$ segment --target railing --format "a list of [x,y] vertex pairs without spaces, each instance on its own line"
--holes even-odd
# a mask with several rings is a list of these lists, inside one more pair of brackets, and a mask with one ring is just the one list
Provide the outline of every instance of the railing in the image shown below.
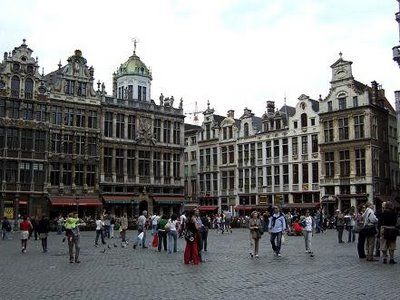
[[299,185],[297,184],[293,184],[292,186],[292,190],[295,191],[299,191]]
[[164,184],[171,184],[171,178],[167,177],[165,177],[164,180]]
[[148,176],[140,176],[139,179],[139,183],[144,183],[149,184],[150,182],[150,177]]
[[282,157],[282,161],[284,162],[288,162],[288,156],[286,155]]
[[279,163],[279,157],[274,157],[274,163]]
[[272,187],[271,186],[267,186],[266,189],[267,194],[268,193],[272,192]]
[[302,154],[302,160],[304,161],[308,160],[308,154]]
[[289,191],[289,187],[286,183],[284,186],[283,184],[283,191]]
[[319,184],[317,183],[313,183],[312,186],[312,190],[318,190],[319,188]]

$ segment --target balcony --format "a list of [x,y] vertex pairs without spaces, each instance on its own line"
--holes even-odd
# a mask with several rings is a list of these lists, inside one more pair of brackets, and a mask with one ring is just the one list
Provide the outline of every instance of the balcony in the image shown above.
[[302,154],[302,160],[304,161],[308,160],[308,154]]
[[286,184],[284,185],[283,186],[283,191],[285,192],[289,191],[289,186],[290,185]]
[[297,184],[293,184],[292,186],[292,190],[295,191],[299,191],[299,185]]
[[313,183],[312,186],[312,190],[319,190],[319,184],[317,183]]
[[279,157],[274,157],[274,163],[279,163],[280,161]]
[[280,185],[274,185],[274,192],[276,192],[280,191]]
[[272,187],[271,186],[267,186],[266,189],[266,190],[267,193],[271,193],[272,191]]
[[150,184],[150,177],[148,176],[140,176],[139,179],[139,183],[146,184]]
[[282,162],[288,162],[288,156],[286,155],[282,157]]

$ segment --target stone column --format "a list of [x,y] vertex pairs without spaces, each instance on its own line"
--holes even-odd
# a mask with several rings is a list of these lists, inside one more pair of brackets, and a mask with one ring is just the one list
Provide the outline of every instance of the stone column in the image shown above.
[[112,181],[115,182],[116,182],[116,152],[115,148],[112,148]]
[[124,181],[125,183],[128,182],[128,178],[127,161],[127,149],[122,150],[124,151],[123,169],[124,177]]
[[112,113],[112,137],[116,137],[116,114],[114,113]]
[[150,173],[150,183],[153,184],[154,184],[154,174],[153,170],[154,160],[154,151],[152,148],[150,151],[150,171],[149,169]]
[[128,139],[128,115],[124,115],[124,139]]
[[135,159],[134,163],[135,167],[134,174],[135,179],[135,183],[138,183],[139,181],[139,153],[137,149],[134,150]]

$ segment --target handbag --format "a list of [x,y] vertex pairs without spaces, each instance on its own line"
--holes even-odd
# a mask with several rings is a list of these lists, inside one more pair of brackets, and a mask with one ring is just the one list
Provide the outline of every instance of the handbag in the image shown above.
[[364,226],[363,231],[364,235],[368,237],[368,236],[372,236],[377,234],[377,231],[375,225],[367,225],[369,226]]
[[396,228],[385,227],[383,233],[383,238],[386,240],[392,241],[396,240],[397,237],[399,233],[399,230]]
[[184,236],[186,241],[191,242],[195,241],[194,240],[194,235],[192,231],[188,230],[185,232],[185,236]]

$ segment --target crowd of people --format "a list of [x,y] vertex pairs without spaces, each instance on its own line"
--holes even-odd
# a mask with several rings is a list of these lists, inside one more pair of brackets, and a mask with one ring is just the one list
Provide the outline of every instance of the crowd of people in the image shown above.
[[[356,214],[354,207],[343,212],[337,210],[331,222],[320,209],[316,211],[305,210],[301,211],[296,210],[283,212],[278,206],[274,206],[272,210],[261,213],[253,211],[249,217],[244,216],[232,218],[231,214],[201,214],[197,209],[184,213],[178,217],[175,213],[169,216],[154,214],[150,216],[144,210],[136,221],[137,232],[132,239],[133,243],[132,249],[153,247],[160,252],[164,251],[170,254],[177,252],[177,240],[182,237],[186,242],[183,258],[184,263],[196,265],[203,261],[202,251],[207,251],[208,243],[208,233],[210,229],[215,229],[218,234],[232,233],[232,223],[237,222],[241,227],[246,226],[249,230],[250,252],[250,258],[258,258],[260,241],[264,234],[269,233],[269,241],[275,255],[280,258],[282,245],[287,236],[303,236],[305,252],[313,258],[314,252],[312,245],[312,240],[315,233],[323,233],[329,228],[334,228],[337,232],[338,243],[344,243],[344,232],[347,232],[347,243],[354,243],[358,234],[357,249],[359,258],[374,261],[381,256],[384,264],[395,264],[394,253],[396,246],[396,238],[399,233],[400,219],[391,202],[385,202],[381,211],[375,211],[371,202],[359,208]],[[106,239],[120,238],[120,245],[123,249],[130,244],[127,237],[128,219],[126,213],[119,217],[104,213],[98,215],[94,221],[95,227],[94,246],[98,247],[100,242],[104,246],[103,253],[113,243],[107,243]],[[80,247],[80,230],[87,225],[86,221],[78,217],[77,213],[70,213],[66,218],[59,216],[56,221],[58,234],[65,234],[63,241],[68,240],[69,258],[71,263],[80,263],[79,257]],[[21,238],[21,252],[26,254],[29,238],[41,239],[43,253],[48,251],[47,239],[50,228],[50,221],[45,215],[41,219],[25,217],[18,221]],[[8,239],[13,227],[10,221],[4,216],[1,226],[2,240]],[[115,240],[112,247],[119,247]]]

